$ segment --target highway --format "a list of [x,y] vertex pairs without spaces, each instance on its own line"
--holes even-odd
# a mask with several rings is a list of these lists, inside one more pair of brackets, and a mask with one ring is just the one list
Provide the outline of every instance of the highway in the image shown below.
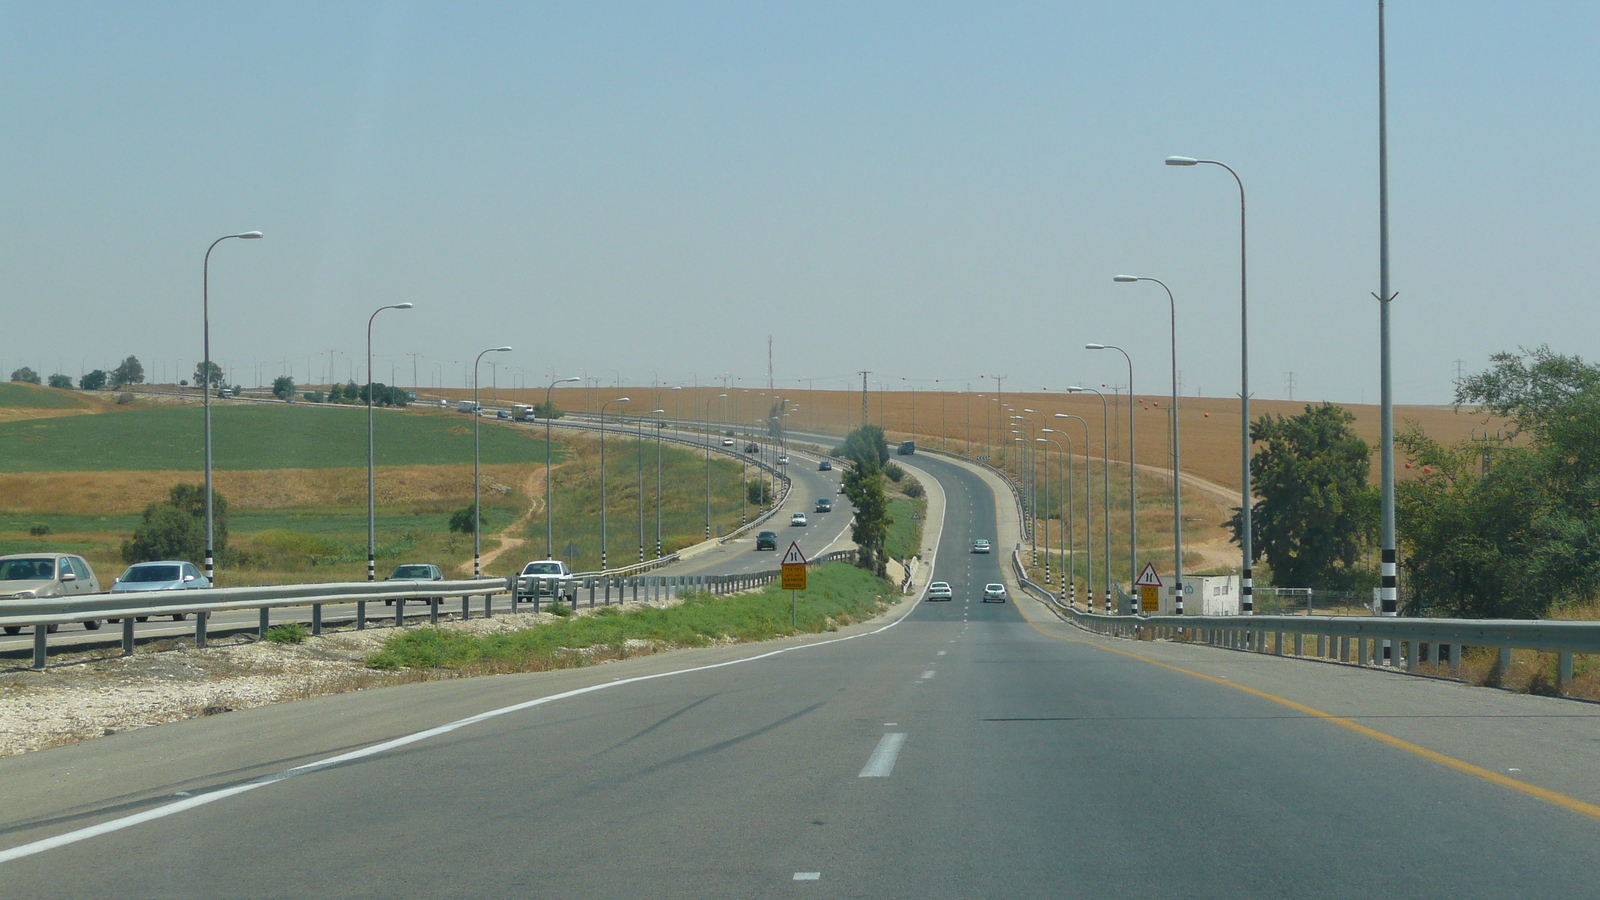
[[[955,587],[953,603],[906,603],[876,622],[802,639],[665,654],[586,669],[400,686],[203,718],[1,760],[0,895],[8,897],[908,897],[1592,897],[1600,814],[1600,716],[1591,704],[1506,694],[1416,678],[1196,647],[1136,644],[1092,636],[1057,621],[1035,603],[980,604],[981,585],[1001,579],[1005,556],[968,553],[973,537],[1006,540],[989,483],[968,468],[919,454],[945,491],[945,517],[933,575]],[[1542,796],[1475,775],[1515,754]]]
[[[780,543],[777,553],[754,551],[755,529],[684,560],[649,571],[650,576],[674,576],[750,573],[777,568],[779,557],[790,541],[797,541],[808,558],[836,547],[849,547],[850,504],[844,495],[837,493],[841,472],[817,472],[817,455],[795,451],[787,468],[793,487],[780,512],[759,528],[777,531]],[[99,630],[89,630],[78,624],[66,624],[49,637],[51,649],[94,645],[115,646],[120,640],[120,625],[102,624]],[[176,622],[167,617],[158,617],[136,625],[136,641],[194,636],[194,620]],[[230,629],[257,629],[258,613],[252,609],[213,614],[208,623],[209,632],[220,633]],[[0,635],[0,652],[31,653],[33,638],[30,628],[17,635]],[[324,604],[323,621],[329,625],[353,622],[356,614],[355,604]],[[310,608],[294,607],[270,610],[270,623],[310,622]],[[393,622],[394,609],[381,603],[368,603],[368,618],[373,627]],[[406,608],[408,622],[425,622],[429,613],[425,604],[411,602]],[[814,513],[814,500],[825,495],[835,500],[832,513]],[[459,599],[441,603],[441,617],[461,615]],[[510,612],[511,599],[508,593],[494,598],[492,608],[498,612]],[[796,510],[807,513],[809,525],[791,528],[788,515]],[[703,434],[668,431],[670,435],[694,442],[708,439]],[[472,599],[471,615],[483,616],[483,598]],[[752,509],[751,519],[760,513]],[[621,564],[634,561],[626,557]]]

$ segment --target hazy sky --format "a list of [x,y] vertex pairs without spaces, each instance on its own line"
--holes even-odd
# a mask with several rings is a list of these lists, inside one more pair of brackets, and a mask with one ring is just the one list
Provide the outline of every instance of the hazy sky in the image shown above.
[[[1155,285],[1113,285],[1117,272],[1162,277],[1177,293],[1185,391],[1227,396],[1238,389],[1237,192],[1224,170],[1162,166],[1171,153],[1220,159],[1238,169],[1249,192],[1252,386],[1257,397],[1283,397],[1292,370],[1298,399],[1377,400],[1376,2],[1120,2],[1116,3],[698,4],[3,4],[0,22],[0,369],[24,364],[73,375],[135,353],[155,378],[200,358],[201,255],[222,234],[259,228],[263,242],[226,241],[211,257],[213,354],[245,385],[292,364],[298,380],[321,372],[332,349],[341,379],[362,352],[366,317],[377,305],[413,301],[415,311],[383,313],[374,334],[379,380],[418,361],[421,382],[457,385],[476,350],[508,343],[498,383],[573,374],[680,383],[726,373],[765,382],[767,333],[774,333],[777,378],[842,387],[851,371],[959,386],[983,373],[1009,375],[1007,390],[1124,381],[1121,357],[1081,349],[1088,340],[1128,346],[1141,393],[1163,391],[1168,380],[1166,298]],[[1391,2],[1388,22],[1396,387],[1401,402],[1448,402],[1457,359],[1473,371],[1497,351],[1541,343],[1588,356],[1600,327],[1600,180],[1592,156],[1600,138],[1600,2]]]

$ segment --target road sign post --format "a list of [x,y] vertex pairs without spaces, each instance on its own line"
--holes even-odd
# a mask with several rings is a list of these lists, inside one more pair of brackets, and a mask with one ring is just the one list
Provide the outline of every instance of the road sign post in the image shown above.
[[807,588],[807,562],[797,543],[792,541],[781,562],[781,587],[791,591],[791,628],[797,628],[797,592]]
[[1152,564],[1148,563],[1134,583],[1138,587],[1139,601],[1139,611],[1149,613],[1159,613],[1159,596],[1162,583]]

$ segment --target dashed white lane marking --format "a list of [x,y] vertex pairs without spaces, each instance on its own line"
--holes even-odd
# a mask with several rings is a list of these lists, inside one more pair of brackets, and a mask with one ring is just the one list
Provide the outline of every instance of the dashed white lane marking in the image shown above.
[[939,656],[943,656],[947,654],[947,651],[943,650],[937,652],[938,657]]
[[793,881],[816,881],[820,879],[820,872],[795,872],[793,876]]
[[935,670],[927,670],[923,672],[921,678],[924,680],[932,679],[935,675]]
[[873,777],[888,777],[893,769],[898,755],[907,737],[906,733],[888,733],[883,735],[858,777],[864,778]]

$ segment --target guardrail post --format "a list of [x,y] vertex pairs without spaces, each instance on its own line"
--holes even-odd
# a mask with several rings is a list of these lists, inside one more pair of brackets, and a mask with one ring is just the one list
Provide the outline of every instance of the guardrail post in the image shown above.
[[1502,681],[1508,676],[1512,663],[1512,648],[1508,646],[1499,648],[1498,662],[1500,677]]
[[612,584],[615,578],[607,576],[605,579],[605,584],[603,600],[603,605],[609,606],[611,601]]
[[430,599],[429,603],[430,607],[430,625],[437,625],[439,614],[440,598],[435,597]]
[[1327,636],[1320,634],[1316,635],[1316,654],[1317,658],[1326,658],[1326,648]]
[[123,618],[121,623],[122,629],[122,647],[124,656],[129,656],[133,654],[134,650],[134,626],[135,620],[132,616]]
[[1411,641],[1409,647],[1410,653],[1404,656],[1406,671],[1414,671],[1419,663],[1425,661],[1424,656],[1428,647],[1426,643],[1419,641]]
[[595,606],[596,590],[597,590],[594,578],[588,579],[589,601],[588,605],[591,609]]
[[366,600],[357,600],[356,624],[357,630],[364,630],[366,626]]
[[1452,676],[1458,678],[1461,676],[1461,665],[1464,648],[1464,646],[1458,644],[1452,646],[1452,650],[1450,658]]
[[493,594],[487,592],[484,596],[484,618],[492,618],[492,600]]
[[1557,694],[1564,694],[1573,677],[1573,654],[1569,652],[1563,652],[1558,655],[1557,674]]
[[199,612],[195,614],[195,637],[197,649],[204,648],[207,644],[207,628],[208,612]]
[[1304,655],[1304,634],[1296,631],[1293,635],[1293,652],[1296,657]]
[[259,610],[258,619],[258,640],[266,640],[270,627],[270,611],[268,607],[263,607]]
[[470,595],[463,595],[461,599],[461,612],[463,621],[468,620],[470,616]]
[[638,604],[639,600],[640,576],[634,576],[632,579],[632,601]]
[[46,665],[48,624],[36,624],[33,629],[34,639],[33,662],[33,669],[43,669]]
[[514,582],[511,591],[511,597],[510,604],[511,612],[514,616],[518,611],[518,596]]
[[404,619],[403,621],[405,598],[396,598],[394,602],[395,612],[394,623],[395,627],[402,627],[404,623]]
[[1283,655],[1283,650],[1284,638],[1283,632],[1279,631],[1275,632],[1274,647],[1274,655],[1281,656]]
[[312,635],[320,635],[322,631],[322,604],[318,603],[312,605]]

